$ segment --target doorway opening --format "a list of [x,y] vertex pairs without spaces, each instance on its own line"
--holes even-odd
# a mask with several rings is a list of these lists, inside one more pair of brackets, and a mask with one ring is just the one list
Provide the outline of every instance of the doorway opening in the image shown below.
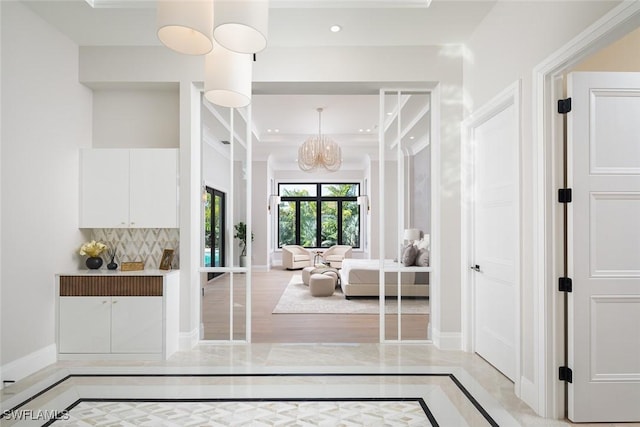
[[[206,185],[206,196],[204,214],[204,240],[205,244],[204,253],[204,267],[225,267],[226,254],[225,235],[224,231],[226,226],[226,196],[223,192]],[[225,273],[219,272],[207,272],[207,278],[209,281]]]

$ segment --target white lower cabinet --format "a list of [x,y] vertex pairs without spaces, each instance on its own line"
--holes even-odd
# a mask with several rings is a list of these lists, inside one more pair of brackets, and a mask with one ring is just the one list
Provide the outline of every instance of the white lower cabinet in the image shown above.
[[140,276],[115,275],[111,277],[94,275],[60,275],[57,279],[57,334],[58,354],[60,358],[113,357],[135,358],[140,357],[158,359],[166,358],[176,351],[178,346],[179,274],[175,271],[159,276]]
[[107,353],[111,351],[110,344],[111,338],[111,297],[83,297],[60,297],[59,302],[59,353]]
[[111,353],[157,353],[162,351],[162,297],[113,297],[111,315]]
[[91,297],[74,296],[70,297],[60,297],[59,349],[60,353],[160,353],[162,349],[162,297]]

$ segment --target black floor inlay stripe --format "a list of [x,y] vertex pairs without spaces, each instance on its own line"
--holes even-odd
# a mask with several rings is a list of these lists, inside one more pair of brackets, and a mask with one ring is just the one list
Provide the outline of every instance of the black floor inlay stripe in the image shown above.
[[[456,386],[492,427],[499,427],[499,425],[474,397],[452,373],[274,373],[202,374],[137,374],[130,373],[126,374],[71,374],[40,391],[14,407],[0,414],[0,419],[7,417],[7,414],[15,412],[20,408],[45,393],[51,390],[69,379],[74,377],[83,378],[94,377],[98,378],[111,377],[207,377],[218,377],[222,378],[229,377],[449,377]],[[432,425],[438,425],[433,415],[424,403],[423,408]],[[116,399],[103,399],[106,401],[125,401]],[[293,401],[292,399],[278,399],[278,401],[282,401],[286,400]],[[53,420],[44,425],[49,425],[56,420]],[[149,400],[136,399],[136,401],[147,401]],[[242,399],[238,401],[248,401],[248,399]],[[80,403],[81,399],[73,405]],[[323,399],[312,399],[318,401]]]

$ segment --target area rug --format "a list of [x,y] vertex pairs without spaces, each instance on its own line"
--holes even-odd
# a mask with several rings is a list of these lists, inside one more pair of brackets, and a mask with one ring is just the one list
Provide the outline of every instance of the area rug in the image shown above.
[[[379,314],[379,300],[375,298],[354,298],[346,300],[340,288],[337,288],[331,297],[312,297],[308,286],[303,283],[301,275],[294,275],[287,286],[273,311],[274,314],[306,313],[337,314]],[[429,300],[425,298],[403,298],[401,302],[402,314],[429,314]],[[397,314],[397,300],[393,298],[386,301],[385,313],[390,314]]]

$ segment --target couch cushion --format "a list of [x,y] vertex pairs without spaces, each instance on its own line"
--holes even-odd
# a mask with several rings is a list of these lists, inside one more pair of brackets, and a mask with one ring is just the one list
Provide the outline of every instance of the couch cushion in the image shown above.
[[429,266],[429,254],[428,250],[424,249],[419,249],[417,252],[415,260],[415,265],[418,266],[425,267]]
[[406,266],[413,266],[417,255],[417,248],[413,245],[408,245],[403,251],[401,260],[403,265]]

